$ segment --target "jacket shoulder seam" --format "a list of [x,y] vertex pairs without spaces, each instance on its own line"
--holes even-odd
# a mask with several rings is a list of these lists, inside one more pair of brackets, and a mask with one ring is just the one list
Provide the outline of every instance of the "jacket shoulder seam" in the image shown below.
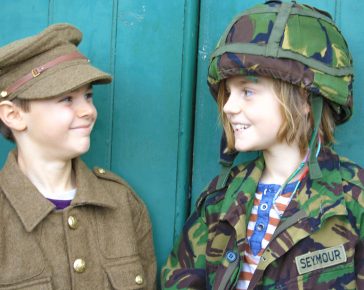
[[94,167],[92,171],[96,177],[103,180],[110,181],[126,186],[129,189],[131,189],[127,182],[119,176],[112,172],[103,168],[99,167]]
[[[340,171],[343,181],[345,181],[350,184],[354,185],[364,190],[364,182],[359,179],[358,174],[359,172],[363,172],[363,176],[364,175],[363,168],[362,168],[358,165],[347,158],[344,157],[340,157]],[[345,166],[342,165],[346,164],[345,165]]]

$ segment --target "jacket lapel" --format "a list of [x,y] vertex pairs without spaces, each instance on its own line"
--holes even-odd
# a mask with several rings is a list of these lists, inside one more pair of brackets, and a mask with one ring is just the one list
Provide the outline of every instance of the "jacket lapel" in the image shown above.
[[241,173],[236,176],[227,190],[222,207],[222,208],[219,220],[227,222],[235,229],[237,241],[240,242],[246,238],[246,230],[248,225],[249,219],[253,204],[256,189],[264,168],[264,159],[261,157],[252,162],[247,166],[244,169]]
[[[224,199],[222,203],[217,228],[211,244],[215,248],[224,249],[225,252],[221,253],[219,266],[217,268],[214,278],[214,284],[213,289],[230,289],[239,275],[241,262],[240,256],[243,251],[243,243],[246,237],[246,231],[250,215],[253,205],[254,198],[258,182],[262,174],[264,166],[264,159],[261,157],[242,167],[240,173],[236,175],[226,192]],[[231,252],[235,255],[237,260],[231,260]]]

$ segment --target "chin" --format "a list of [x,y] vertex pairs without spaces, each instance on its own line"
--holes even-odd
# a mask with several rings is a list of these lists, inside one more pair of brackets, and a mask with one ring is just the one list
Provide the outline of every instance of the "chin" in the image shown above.
[[88,143],[80,144],[76,147],[74,148],[73,152],[74,157],[77,157],[82,155],[88,152],[90,148],[90,142],[86,142]]
[[244,142],[244,144],[242,144],[239,142],[240,143],[235,143],[235,150],[239,152],[247,152],[254,151],[258,150],[253,146],[250,146]]
[[236,151],[243,152],[248,151],[249,147],[245,142],[235,142],[235,146],[234,146]]
[[89,145],[87,146],[86,146],[80,150],[79,155],[80,155],[84,154],[88,152],[90,148],[90,145]]

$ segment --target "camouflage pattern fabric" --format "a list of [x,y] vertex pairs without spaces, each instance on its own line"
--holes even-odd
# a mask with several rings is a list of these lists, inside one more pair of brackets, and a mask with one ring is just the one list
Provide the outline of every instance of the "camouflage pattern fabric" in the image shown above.
[[331,103],[336,123],[343,123],[352,115],[352,85],[353,79],[352,58],[345,40],[343,36],[332,20],[329,14],[308,6],[295,3],[279,3],[275,1],[268,4],[260,4],[244,12],[236,17],[227,28],[219,41],[210,61],[208,76],[208,84],[214,97],[216,98],[220,81],[236,75],[258,75],[282,80],[292,84],[300,86],[317,95],[321,95]]
[[[318,159],[323,174],[323,178],[312,180],[308,175],[303,181],[298,191],[283,215],[281,221],[263,255],[248,289],[364,289],[364,170],[347,159],[340,157],[329,148],[322,148]],[[235,289],[242,263],[243,246],[246,241],[246,231],[257,185],[264,168],[264,159],[260,158],[232,169],[227,185],[220,189],[216,188],[216,177],[201,195],[195,210],[187,220],[180,238],[176,243],[162,271],[162,289]]]

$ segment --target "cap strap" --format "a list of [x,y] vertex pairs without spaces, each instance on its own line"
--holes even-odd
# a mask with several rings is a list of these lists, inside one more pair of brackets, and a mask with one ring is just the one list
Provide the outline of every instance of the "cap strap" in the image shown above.
[[74,52],[64,55],[58,57],[38,67],[34,68],[30,72],[19,79],[9,86],[4,90],[0,93],[1,98],[5,98],[16,91],[25,84],[31,80],[37,77],[42,73],[47,70],[59,64],[64,62],[69,61],[76,59],[88,59],[78,51],[74,51]]

